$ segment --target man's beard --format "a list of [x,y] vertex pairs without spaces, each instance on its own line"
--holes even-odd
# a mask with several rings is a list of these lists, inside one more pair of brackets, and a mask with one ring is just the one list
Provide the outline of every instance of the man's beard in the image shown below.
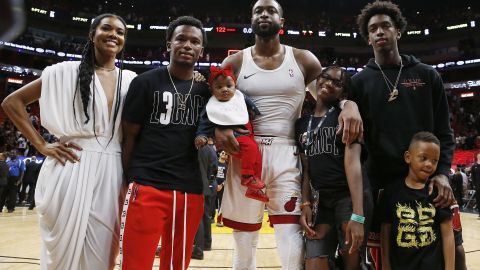
[[272,23],[268,28],[261,28],[259,24],[260,23],[255,23],[253,24],[252,25],[252,29],[254,34],[259,36],[262,37],[269,37],[274,36],[278,34],[281,28],[280,24],[276,23]]

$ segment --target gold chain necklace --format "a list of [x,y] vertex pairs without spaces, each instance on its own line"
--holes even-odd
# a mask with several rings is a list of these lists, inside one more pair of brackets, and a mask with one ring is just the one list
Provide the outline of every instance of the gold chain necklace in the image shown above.
[[107,68],[95,65],[96,68],[107,71],[108,72],[114,71],[115,69],[115,67],[111,68],[112,69],[108,68]]
[[169,70],[169,66],[168,65],[167,70],[168,74],[171,82],[175,91],[179,97],[179,104],[177,105],[178,109],[182,110],[183,112],[186,108],[186,103],[191,92],[193,87],[194,78],[192,76],[192,80],[190,88],[184,99],[182,101],[182,97],[178,91],[174,83],[171,75]]
[[402,71],[403,65],[402,59],[400,59],[400,67],[396,80],[395,84],[392,83],[385,74],[382,69],[380,65],[375,61],[375,63],[378,67],[379,68],[390,92],[389,98],[387,102],[390,102],[396,99],[397,98],[399,93],[398,90],[397,86],[398,86],[400,76]]

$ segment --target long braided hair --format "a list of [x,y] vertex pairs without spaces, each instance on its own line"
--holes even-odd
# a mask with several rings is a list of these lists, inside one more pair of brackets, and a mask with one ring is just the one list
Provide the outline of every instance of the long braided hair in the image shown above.
[[[98,16],[93,21],[89,30],[89,36],[83,50],[82,59],[80,63],[75,92],[73,99],[73,107],[74,117],[76,121],[75,99],[76,101],[77,92],[80,92],[81,101],[86,120],[83,124],[87,124],[90,120],[90,116],[88,112],[88,106],[90,101],[90,97],[92,94],[92,104],[95,104],[96,95],[95,94],[95,68],[96,60],[93,39],[95,32],[101,21],[105,18],[114,17],[121,21],[125,28],[125,41],[127,28],[124,19],[117,15],[106,13]],[[122,73],[123,69],[125,46],[121,52],[121,59],[119,65],[119,72],[117,80],[116,93],[113,115],[113,125],[115,125],[121,102],[121,95]],[[97,138],[96,130],[95,108],[93,108],[93,129],[95,137]],[[115,128],[112,128],[112,133],[107,145],[110,143],[114,136]],[[93,80],[93,89],[90,89],[90,85]]]

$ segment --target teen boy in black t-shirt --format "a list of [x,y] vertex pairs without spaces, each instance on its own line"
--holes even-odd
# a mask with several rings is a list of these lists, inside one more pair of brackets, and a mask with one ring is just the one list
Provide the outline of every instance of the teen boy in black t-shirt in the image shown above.
[[383,270],[397,269],[406,270],[412,269],[453,270],[455,259],[455,248],[452,227],[452,215],[449,207],[439,208],[434,206],[433,201],[436,195],[428,195],[428,178],[435,173],[440,155],[440,141],[430,132],[419,132],[413,136],[409,148],[405,153],[404,158],[409,167],[409,173],[403,181],[393,184],[383,192],[379,206],[381,217],[381,243],[382,265]]
[[[130,179],[140,184],[152,186],[158,189],[179,190],[190,193],[202,194],[202,181],[198,178],[199,174],[198,162],[191,162],[196,159],[197,152],[193,143],[185,143],[188,139],[195,136],[199,115],[210,95],[207,84],[192,82],[192,79],[186,80],[181,80],[172,75],[172,79],[179,93],[176,92],[169,78],[168,67],[162,67],[141,74],[138,79],[133,80],[130,87],[130,91],[127,96],[122,120],[142,125],[142,130],[138,135],[135,147],[131,153],[127,174]],[[186,98],[184,110],[179,107]]]
[[138,76],[133,80],[126,98],[122,117],[123,141],[122,158],[129,184],[122,214],[120,242],[121,251],[121,269],[151,269],[159,239],[161,238],[162,246],[160,254],[160,269],[187,269],[190,260],[195,233],[203,213],[202,184],[194,141],[199,115],[210,95],[206,83],[197,83],[194,79],[194,65],[203,52],[206,37],[201,22],[192,17],[185,16],[172,21],[167,30],[167,49],[170,53],[170,63],[168,67],[152,70]]

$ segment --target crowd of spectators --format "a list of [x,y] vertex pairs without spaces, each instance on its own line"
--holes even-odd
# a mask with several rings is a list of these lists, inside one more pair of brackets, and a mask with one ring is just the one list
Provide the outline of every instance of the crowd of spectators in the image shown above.
[[[149,25],[168,25],[170,21],[181,15],[192,15],[200,19],[206,27],[232,24],[244,24],[247,28],[250,24],[250,11],[249,4],[240,1],[236,3],[217,0],[208,1],[209,8],[205,8],[205,3],[200,1],[186,0],[157,1],[152,9],[152,2],[147,0],[97,1],[88,0],[70,1],[41,0],[27,2],[26,8],[33,7],[55,11],[55,19],[70,21],[73,16],[91,18],[101,13],[110,12],[116,13],[124,17],[127,23],[134,25],[140,24]],[[317,1],[300,0],[281,2],[284,7],[286,20],[284,28],[289,29],[333,32],[358,32],[355,18],[361,8],[367,1],[346,2],[342,0],[336,1]],[[441,4],[430,6],[420,3],[413,5],[406,4],[402,6],[403,12],[407,18],[408,24],[407,30],[422,30],[428,28],[432,32],[438,30],[445,31],[445,26],[467,22],[474,20],[478,21],[480,17],[480,11],[477,3],[464,0],[454,4],[446,0],[440,0]],[[31,25],[15,42],[23,45],[27,45],[69,53],[82,54],[85,38],[73,36],[62,33],[54,33],[35,28]],[[336,52],[334,48],[326,47],[321,49],[309,48],[320,60],[323,65],[328,65],[335,61],[342,66],[361,67],[372,56],[368,54],[346,55]],[[154,60],[163,61],[168,60],[168,54],[164,46],[138,46],[129,41],[125,53],[125,60]],[[459,57],[468,58],[476,57],[477,46],[474,39],[459,39],[458,45],[415,53],[419,57],[431,55],[445,55],[455,51]],[[227,48],[217,49],[207,48],[204,57],[199,61],[220,62],[226,57]],[[30,11],[29,16],[36,14]],[[165,44],[160,39],[159,44]],[[444,16],[446,10],[449,15]]]
[[[454,131],[454,135],[457,149],[466,150],[480,148],[480,111],[477,109],[480,108],[480,99],[477,97],[467,98],[469,99],[462,98],[452,90],[447,90],[446,92],[450,110],[450,115],[451,125]],[[38,155],[37,150],[24,137],[11,122],[7,117],[0,126],[0,152],[17,150],[19,155],[27,156]],[[36,114],[29,111],[32,124],[47,142],[54,142],[58,139],[40,125],[40,119]],[[306,110],[309,104],[308,103],[305,107]]]
[[[17,38],[14,42],[19,44],[61,52],[70,53],[81,55],[86,41],[82,38],[64,34],[50,32],[33,28],[29,28],[25,33]],[[332,47],[326,47],[322,48],[307,48],[317,56],[323,66],[327,66],[335,62],[341,66],[356,67],[361,67],[373,56],[368,53],[347,54],[338,52]],[[151,60],[162,61],[169,60],[169,56],[165,46],[141,46],[127,45],[124,56],[126,60],[142,60],[140,61]],[[473,59],[476,55],[476,50],[480,51],[476,46],[474,42],[463,50],[462,46],[463,42],[460,41],[457,46],[450,46],[432,51],[416,52],[415,55],[420,58],[433,55],[444,56],[455,51],[459,59],[447,59],[444,57],[439,57],[444,61],[450,60]],[[200,58],[200,62],[215,62],[220,63],[227,55],[227,48],[206,48],[204,56]],[[430,63],[427,58],[426,63]],[[431,63],[436,65],[436,62]]]
[[468,150],[478,148],[480,148],[480,111],[477,109],[480,108],[480,99],[477,97],[466,98],[461,98],[460,95],[454,93],[454,89],[446,91],[449,104],[451,124],[454,131],[455,141],[457,149]]
[[[0,126],[0,152],[7,152],[16,151],[17,155],[25,156],[40,155],[35,148],[17,129],[8,118],[5,118]],[[47,142],[51,143],[57,141],[57,138],[48,132],[45,128],[41,126],[40,121],[38,116],[30,112],[30,119],[32,124],[35,128],[42,136]]]
[[[152,9],[152,2],[148,0],[98,1],[87,0],[71,1],[44,0],[32,2],[36,7],[54,11],[58,14],[68,18],[75,16],[91,17],[106,12],[114,12],[124,17],[129,24],[143,24],[166,25],[175,18],[181,15],[191,15],[201,20],[206,27],[232,23],[249,25],[251,15],[250,3],[243,1],[232,2],[217,0],[212,0],[207,2],[187,0],[156,1]],[[280,1],[284,7],[285,27],[302,30],[327,31],[356,31],[355,17],[368,1],[364,0],[358,1],[335,1],[331,0],[317,1],[300,0],[296,1]],[[446,0],[440,0],[433,6],[427,3],[416,2],[402,4],[401,8],[409,23],[408,30],[422,30],[427,28],[432,30],[443,29],[447,26],[480,18],[478,10],[478,4],[473,1],[462,0],[453,2]]]
[[[82,54],[84,46],[86,42],[85,38],[76,37],[64,34],[50,32],[33,28],[29,28],[13,42],[22,45],[27,45],[36,48],[41,48],[58,52],[70,53],[80,55]],[[125,60],[155,60],[162,61],[169,60],[169,55],[165,47],[150,47],[128,46],[125,52]],[[207,49],[200,61],[215,62],[221,62],[226,56],[226,49]]]
[[25,33],[17,38],[14,42],[19,44],[26,45],[33,47],[37,47],[56,51],[60,51],[68,53],[81,54],[83,50],[84,45],[87,41],[83,38],[79,38],[68,35],[54,33],[30,28],[25,31]]

